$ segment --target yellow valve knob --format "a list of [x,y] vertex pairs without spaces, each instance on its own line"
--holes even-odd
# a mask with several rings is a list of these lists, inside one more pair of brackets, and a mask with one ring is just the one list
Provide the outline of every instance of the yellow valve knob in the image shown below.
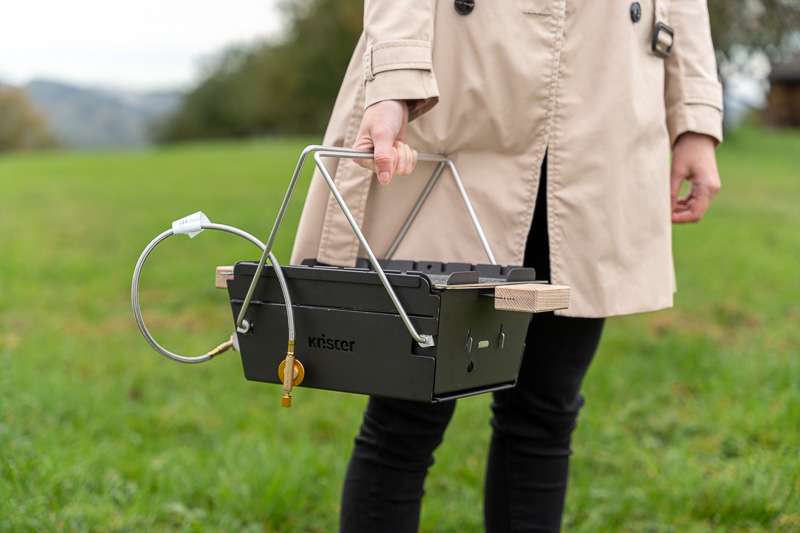
[[292,395],[291,397],[292,388],[301,384],[304,378],[305,372],[303,365],[295,358],[294,351],[294,343],[290,342],[285,360],[281,362],[278,368],[278,376],[280,381],[283,385],[283,393],[281,403],[283,407],[288,408],[292,406]]
[[[305,373],[304,367],[299,360],[295,359],[294,364],[294,368],[292,385],[293,387],[301,385],[304,379]],[[285,377],[286,360],[283,360],[280,364],[278,368],[278,376],[281,383],[284,383]]]

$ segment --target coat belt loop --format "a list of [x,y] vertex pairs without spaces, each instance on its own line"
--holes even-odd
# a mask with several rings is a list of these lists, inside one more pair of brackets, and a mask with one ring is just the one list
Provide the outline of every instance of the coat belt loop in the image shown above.
[[654,12],[654,25],[661,21],[664,24],[669,25],[669,0],[653,0]]

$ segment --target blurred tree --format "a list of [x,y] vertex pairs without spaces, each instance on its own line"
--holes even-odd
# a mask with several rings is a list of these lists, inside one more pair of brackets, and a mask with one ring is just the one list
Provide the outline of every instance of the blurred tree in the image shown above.
[[49,130],[46,120],[39,112],[35,110],[22,90],[14,87],[0,86],[0,152],[20,150],[32,150],[54,148],[57,144],[56,140]]
[[[709,5],[713,38],[717,53],[720,78],[724,87],[728,86],[731,80],[738,75],[748,79],[761,81],[766,92],[769,63],[779,62],[800,48],[800,0],[709,0]],[[751,102],[742,101],[736,102],[739,106],[752,107]]]
[[800,46],[800,0],[709,0],[709,4],[714,42],[722,61],[727,62],[734,61],[739,50],[744,49],[752,53],[764,53],[771,59],[777,59]]
[[363,0],[283,0],[282,9],[287,21],[287,32],[277,42],[261,44],[252,49],[231,49],[223,53],[210,67],[203,81],[186,96],[179,111],[156,129],[156,137],[167,142],[196,138],[237,137],[279,133],[320,133],[324,130],[345,69],[361,31],[363,22]]

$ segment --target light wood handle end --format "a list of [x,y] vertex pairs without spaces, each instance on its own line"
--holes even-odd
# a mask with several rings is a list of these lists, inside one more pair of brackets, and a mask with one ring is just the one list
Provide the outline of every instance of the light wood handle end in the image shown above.
[[570,287],[561,285],[537,284],[531,283],[499,286],[495,288],[495,309],[515,312],[540,313],[565,309],[569,307],[570,297]]
[[219,266],[216,268],[215,283],[215,287],[218,289],[227,289],[227,281],[234,279],[234,266]]

